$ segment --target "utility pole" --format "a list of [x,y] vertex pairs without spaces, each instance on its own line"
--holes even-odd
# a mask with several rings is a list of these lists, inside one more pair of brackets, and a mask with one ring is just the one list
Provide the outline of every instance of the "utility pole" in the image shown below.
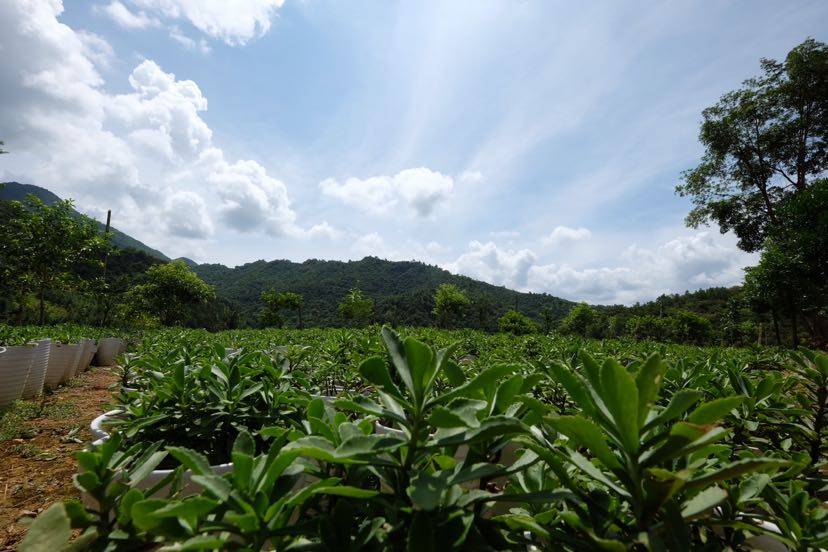
[[[106,278],[109,252],[109,247],[107,247],[104,254],[102,274],[102,307],[101,326],[106,326],[108,315],[108,304],[106,295],[108,291]],[[105,237],[110,233],[111,219],[111,210],[108,209],[104,235]]]

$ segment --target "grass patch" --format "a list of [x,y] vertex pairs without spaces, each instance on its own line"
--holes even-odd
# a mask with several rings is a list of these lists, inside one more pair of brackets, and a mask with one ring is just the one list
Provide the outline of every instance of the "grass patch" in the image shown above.
[[43,405],[39,402],[18,400],[0,414],[0,442],[15,439],[33,437],[36,433],[24,423],[27,421],[39,418],[57,420],[73,416],[77,413],[76,405],[70,401],[61,402]]
[[36,402],[17,400],[9,408],[0,414],[0,442],[23,437],[27,429],[24,422],[37,417],[40,411],[40,404]]

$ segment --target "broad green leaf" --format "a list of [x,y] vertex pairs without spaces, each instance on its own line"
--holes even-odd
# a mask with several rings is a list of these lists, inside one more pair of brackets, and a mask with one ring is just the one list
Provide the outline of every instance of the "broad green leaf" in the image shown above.
[[61,551],[66,547],[71,537],[71,529],[70,520],[62,503],[55,503],[37,517],[30,527],[24,539],[19,548],[21,552]]
[[219,499],[223,501],[226,501],[232,489],[231,483],[222,477],[212,474],[210,475],[194,475],[190,478],[193,482],[200,485],[213,494]]
[[427,511],[431,511],[435,509],[439,506],[442,494],[446,490],[448,485],[446,481],[448,474],[445,472],[439,472],[440,476],[427,473],[428,472],[418,472],[411,480],[410,486],[408,487],[407,492],[413,503],[419,509]]
[[688,421],[695,424],[711,424],[717,422],[732,410],[740,405],[745,400],[745,396],[733,396],[713,400],[702,404],[695,409],[688,417]]
[[183,465],[194,474],[201,475],[212,474],[212,470],[206,457],[202,454],[191,449],[182,447],[168,446],[167,449],[172,456],[174,457]]
[[676,392],[673,396],[665,409],[653,418],[648,421],[644,428],[645,432],[655,427],[673,420],[681,416],[694,404],[703,396],[702,392],[695,390],[683,389]]
[[702,491],[686,503],[682,509],[681,514],[684,519],[690,519],[698,516],[708,511],[723,501],[727,498],[727,492],[719,487],[711,487]]
[[138,528],[144,531],[150,530],[156,527],[162,523],[163,518],[155,516],[155,512],[167,505],[167,500],[151,498],[134,503],[131,509],[130,514],[134,525]]
[[415,397],[415,389],[411,372],[407,363],[405,349],[403,344],[396,333],[389,328],[384,326],[381,331],[382,336],[392,360],[392,363],[411,397]]
[[731,479],[746,473],[773,470],[789,465],[789,461],[771,458],[750,458],[736,461],[714,471],[689,480],[686,486],[687,489],[694,489],[703,488],[711,484],[721,481]]
[[580,416],[550,416],[545,419],[552,427],[577,443],[589,449],[592,453],[603,465],[612,470],[620,468],[620,464],[606,442],[607,437],[596,424],[589,420]]
[[350,486],[335,486],[331,487],[323,487],[314,489],[313,494],[322,494],[340,496],[361,499],[371,498],[378,495],[380,491],[368,490]]
[[167,455],[167,451],[157,451],[139,465],[133,468],[129,472],[129,477],[128,481],[129,485],[133,486],[142,481],[160,464]]
[[456,387],[461,385],[467,380],[460,366],[451,360],[446,360],[443,364],[442,370],[447,380],[452,387]]
[[587,388],[579,376],[563,365],[554,361],[548,367],[554,377],[564,388],[570,397],[587,416],[594,418],[596,410],[595,404]]
[[359,367],[360,375],[365,379],[391,395],[399,398],[403,397],[391,378],[385,360],[379,357],[371,357],[362,362]]
[[408,366],[414,388],[414,394],[415,400],[418,405],[423,403],[429,382],[430,382],[437,368],[435,363],[434,354],[431,348],[421,342],[410,337],[404,340],[404,347]]
[[618,434],[628,454],[633,455],[637,454],[639,446],[638,404],[638,389],[632,375],[622,366],[612,359],[607,359],[601,369],[601,397],[613,417]]
[[651,407],[657,398],[662,384],[664,374],[666,370],[666,366],[661,360],[659,355],[656,352],[648,357],[636,376],[636,383],[639,395],[638,414],[638,420],[639,426],[644,426]]

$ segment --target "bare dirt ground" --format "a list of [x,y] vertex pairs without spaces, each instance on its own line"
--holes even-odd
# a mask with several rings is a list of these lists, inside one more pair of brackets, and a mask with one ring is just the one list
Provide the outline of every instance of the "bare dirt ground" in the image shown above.
[[13,550],[22,539],[27,528],[26,522],[57,501],[80,496],[72,482],[72,477],[76,472],[74,453],[93,440],[89,427],[91,420],[107,410],[112,401],[111,386],[117,382],[118,376],[108,368],[95,367],[79,375],[67,385],[46,396],[43,403],[19,403],[10,411],[0,415],[0,550]]

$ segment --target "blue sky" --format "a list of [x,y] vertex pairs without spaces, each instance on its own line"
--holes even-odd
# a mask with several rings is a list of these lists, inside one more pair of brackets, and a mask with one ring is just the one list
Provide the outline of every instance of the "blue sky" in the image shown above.
[[808,36],[826,41],[828,4],[824,2],[598,2],[389,2],[126,0],[73,1],[7,0],[0,5],[0,90],[0,137],[12,153],[0,159],[0,177],[46,186],[96,218],[112,208],[115,226],[172,255],[234,265],[259,259],[357,259],[369,254],[391,259],[418,259],[497,284],[599,303],[630,303],[670,292],[737,283],[754,258],[738,251],[731,236],[721,236],[715,228],[692,230],[682,225],[690,203],[672,192],[682,170],[692,167],[702,153],[697,138],[701,110],[757,72],[759,57],[779,58]]

